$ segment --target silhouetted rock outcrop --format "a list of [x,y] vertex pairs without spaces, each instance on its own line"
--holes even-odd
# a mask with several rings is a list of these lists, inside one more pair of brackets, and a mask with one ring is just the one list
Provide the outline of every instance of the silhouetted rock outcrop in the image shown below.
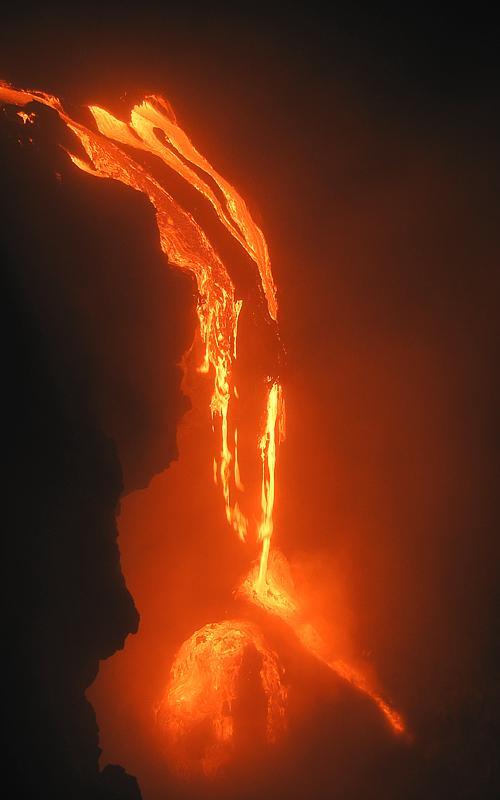
[[[2,439],[7,481],[3,566],[4,766],[13,780],[15,797],[139,799],[138,783],[118,766],[98,770],[98,730],[94,712],[84,693],[97,674],[98,663],[123,646],[126,637],[137,630],[139,616],[121,573],[116,517],[123,486],[121,460],[125,466],[129,489],[146,483],[176,455],[175,428],[185,406],[177,364],[190,331],[180,334],[174,320],[169,336],[159,337],[159,327],[168,325],[158,292],[187,313],[188,294],[177,277],[171,278],[156,243],[153,215],[136,194],[80,176],[65,175],[62,183],[55,173],[65,169],[49,114],[38,131],[26,131],[12,118],[0,126],[0,165],[3,175],[0,244],[4,262],[2,299],[3,393],[7,401]],[[163,363],[166,371],[158,378],[153,363]],[[151,293],[159,300],[157,308],[147,308]],[[119,236],[110,237],[110,230],[120,222]]]

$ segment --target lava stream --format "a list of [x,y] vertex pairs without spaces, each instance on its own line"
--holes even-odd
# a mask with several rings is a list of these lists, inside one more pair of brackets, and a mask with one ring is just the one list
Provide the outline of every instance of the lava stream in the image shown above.
[[[277,322],[278,305],[267,245],[263,234],[252,218],[242,197],[215,169],[196,148],[178,124],[170,105],[160,97],[150,95],[131,109],[129,122],[121,121],[100,106],[89,106],[97,132],[68,116],[59,99],[43,92],[20,90],[0,82],[0,102],[22,107],[33,101],[50,107],[77,139],[87,157],[68,152],[75,167],[95,177],[116,180],[144,194],[154,206],[162,251],[170,264],[194,275],[198,294],[197,313],[204,358],[197,371],[210,374],[213,382],[210,409],[212,425],[219,433],[219,445],[213,459],[213,481],[222,488],[226,520],[243,542],[248,538],[250,517],[256,519],[256,537],[261,543],[261,557],[241,585],[238,593],[288,624],[307,651],[374,701],[397,734],[404,731],[403,721],[377,691],[363,671],[332,655],[312,623],[305,619],[292,587],[283,580],[283,558],[269,548],[274,529],[275,483],[277,449],[285,434],[285,411],[283,389],[277,377],[267,377],[267,394],[262,435],[256,438],[256,455],[262,461],[260,508],[250,516],[244,513],[234,495],[244,491],[238,455],[238,431],[231,418],[232,398],[238,396],[233,374],[237,353],[238,323],[243,303],[237,296],[230,274],[206,234],[190,212],[181,207],[161,182],[131,155],[131,151],[145,152],[163,162],[209,202],[219,221],[256,264],[269,319]],[[267,645],[257,626],[241,620],[228,620],[206,625],[186,639],[175,657],[166,691],[156,716],[181,769],[212,775],[229,759],[234,748],[234,705],[237,695],[238,679],[245,654],[252,647],[261,660],[260,678],[267,705],[266,739],[274,742],[284,728],[286,692],[277,655]],[[195,765],[189,743],[196,729],[204,732],[199,762]],[[34,113],[16,112],[23,123],[33,122]]]
[[256,564],[244,579],[237,590],[237,594],[282,620],[290,627],[304,648],[343,679],[371,698],[388,721],[395,734],[405,733],[405,724],[400,714],[381,696],[364,670],[339,657],[332,657],[331,650],[327,643],[320,635],[313,624],[304,616],[291,579],[288,562],[282,554],[275,549],[272,553],[269,561],[266,580],[263,584],[260,577],[260,565]]
[[[0,101],[20,107],[34,101],[52,108],[78,139],[88,158],[88,162],[73,153],[67,154],[80,170],[96,177],[114,179],[146,195],[155,209],[161,247],[171,264],[192,273],[196,281],[199,297],[197,308],[200,336],[204,346],[204,360],[198,370],[213,373],[213,390],[210,406],[212,419],[218,418],[220,425],[220,448],[216,458],[215,471],[222,487],[227,521],[243,542],[247,537],[249,523],[238,502],[232,500],[233,487],[241,492],[242,485],[236,453],[237,431],[234,432],[235,448],[230,450],[229,415],[231,396],[235,391],[232,375],[237,349],[237,328],[243,300],[236,300],[234,286],[225,266],[203,230],[191,214],[183,209],[157,180],[116,143],[126,145],[158,157],[210,201],[219,219],[257,264],[270,319],[277,320],[276,292],[266,243],[262,232],[253,220],[242,197],[211,165],[197,150],[177,123],[170,105],[159,96],[149,96],[131,110],[130,123],[123,122],[99,106],[89,106],[100,133],[95,132],[73,119],[65,112],[59,99],[44,92],[21,90],[0,82]],[[269,497],[257,534],[263,542],[263,567],[272,529],[272,517],[275,458],[274,433],[270,434],[270,414],[276,425],[276,418],[268,403],[266,429],[270,444],[266,446],[267,476],[263,475],[262,493]],[[216,183],[225,199],[223,205],[208,184],[193,167],[200,169]],[[270,393],[282,391],[276,381]],[[24,123],[29,116],[21,112]]]

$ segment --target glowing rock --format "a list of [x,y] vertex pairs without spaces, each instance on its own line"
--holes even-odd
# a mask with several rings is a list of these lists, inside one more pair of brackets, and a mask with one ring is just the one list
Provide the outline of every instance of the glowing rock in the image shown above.
[[167,688],[157,712],[157,721],[165,735],[169,760],[178,773],[213,776],[236,755],[239,734],[238,727],[246,722],[240,719],[241,693],[246,679],[244,665],[252,662],[257,677],[258,689],[262,699],[263,719],[262,739],[269,743],[274,743],[285,729],[285,710],[287,694],[278,657],[267,645],[261,632],[254,624],[240,620],[227,620],[207,625],[195,632],[180,648],[173,663]]

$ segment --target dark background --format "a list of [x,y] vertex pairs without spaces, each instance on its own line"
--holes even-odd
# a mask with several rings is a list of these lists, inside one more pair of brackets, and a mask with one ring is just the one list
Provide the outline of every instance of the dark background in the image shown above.
[[[118,111],[150,90],[167,95],[198,146],[241,191],[267,235],[279,289],[291,426],[277,519],[293,555],[310,543],[339,562],[350,582],[357,636],[376,657],[377,671],[408,719],[415,741],[409,750],[388,750],[377,730],[356,747],[357,727],[349,735],[349,702],[324,709],[297,736],[292,789],[299,796],[454,798],[494,798],[499,792],[500,662],[498,629],[497,406],[499,148],[498,52],[493,21],[476,6],[473,12],[363,13],[337,6],[326,16],[310,5],[301,12],[185,6],[182,11],[149,6],[70,9],[62,13],[47,7],[1,13],[0,76],[20,86],[55,92],[71,110],[94,101]],[[76,173],[57,146],[63,135],[54,115],[43,111],[34,130],[1,112],[3,367],[6,483],[4,555],[4,774],[15,780],[14,796],[135,797],[137,785],[118,768],[97,772],[97,726],[83,693],[96,674],[98,659],[108,657],[137,626],[138,616],[120,571],[115,516],[122,490],[143,487],[176,456],[175,428],[185,408],[177,362],[193,336],[193,291],[189,282],[164,267],[148,202],[123,188]],[[294,498],[318,498],[307,513]],[[304,418],[313,419],[306,439]]]

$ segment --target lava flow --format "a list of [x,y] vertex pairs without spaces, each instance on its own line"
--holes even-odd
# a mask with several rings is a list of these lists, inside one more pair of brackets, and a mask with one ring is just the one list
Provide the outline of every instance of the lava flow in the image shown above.
[[269,562],[265,583],[261,582],[259,566],[255,565],[241,584],[238,590],[238,595],[259,606],[269,613],[279,618],[291,628],[302,645],[319,660],[325,664],[334,672],[357,689],[370,697],[384,715],[395,733],[404,734],[405,728],[401,715],[390,706],[380,694],[366,672],[331,653],[328,643],[322,638],[309,618],[305,617],[295,591],[287,560],[278,550],[274,550]]
[[[218,623],[209,624],[194,633],[180,648],[175,658],[166,694],[157,711],[158,723],[165,729],[170,753],[174,756],[177,769],[190,774],[200,771],[206,775],[215,774],[231,757],[235,732],[233,710],[238,698],[238,688],[243,661],[247,653],[255,652],[260,660],[259,676],[266,703],[265,738],[270,742],[276,741],[284,729],[286,693],[277,654],[267,646],[260,630],[254,625],[243,620],[225,620]],[[201,747],[195,748],[191,745],[201,731]]]
[[[405,731],[401,718],[379,694],[363,672],[332,654],[317,633],[313,621],[305,619],[293,591],[286,588],[281,580],[284,557],[271,550],[278,445],[285,437],[284,393],[278,375],[265,377],[266,397],[262,435],[256,435],[255,457],[262,462],[260,509],[242,509],[243,486],[238,457],[238,430],[232,415],[233,401],[239,396],[234,377],[237,348],[238,321],[243,309],[243,301],[237,298],[231,275],[195,217],[178,203],[160,181],[131,154],[134,150],[160,160],[207,200],[220,223],[256,265],[270,325],[276,329],[278,308],[267,243],[241,196],[197,150],[177,122],[170,105],[159,96],[150,96],[132,108],[128,123],[97,106],[89,106],[97,131],[69,117],[58,98],[42,92],[21,90],[0,83],[0,102],[20,107],[36,102],[53,109],[83,149],[82,155],[67,153],[74,165],[92,176],[116,180],[144,194],[155,209],[161,247],[170,265],[193,274],[197,289],[198,334],[203,354],[197,371],[211,375],[212,382],[210,409],[212,427],[219,437],[214,459],[214,480],[221,487],[226,520],[243,543],[251,537],[261,543],[261,556],[236,592],[290,626],[304,648],[359,690],[369,695],[385,716],[396,734]],[[286,691],[277,655],[268,647],[258,627],[240,619],[209,624],[192,634],[181,646],[174,661],[165,694],[157,710],[157,719],[177,754],[178,768],[186,772],[197,770],[182,748],[195,729],[204,726],[206,741],[199,757],[199,767],[204,774],[212,775],[229,759],[234,738],[233,711],[241,665],[248,647],[254,648],[261,660],[260,674],[267,705],[267,740],[275,741],[284,728]],[[24,123],[32,122],[34,113],[18,112]]]

